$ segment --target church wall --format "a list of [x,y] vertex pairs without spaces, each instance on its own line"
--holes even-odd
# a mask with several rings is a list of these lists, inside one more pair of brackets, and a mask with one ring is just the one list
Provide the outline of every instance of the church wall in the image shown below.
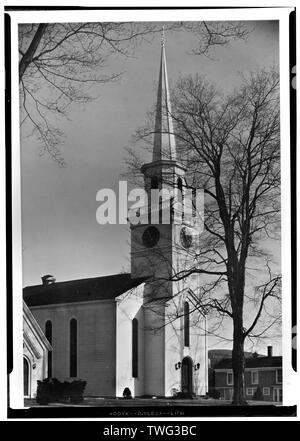
[[193,360],[194,365],[200,364],[200,368],[194,371],[194,390],[196,395],[205,395],[208,390],[208,377],[207,346],[205,333],[206,327],[206,322],[204,316],[199,316],[198,312],[196,312],[191,314],[190,320],[191,324],[190,339],[190,343],[189,354]]
[[77,319],[78,345],[78,366],[77,377],[88,382],[85,391],[85,395],[94,396],[115,396],[115,305],[114,300],[104,301],[98,302],[74,303],[67,305],[55,305],[32,307],[31,310],[42,329],[45,329],[45,324],[47,320],[52,320],[53,376],[61,380],[72,380],[69,375],[69,323],[72,318]]
[[166,347],[165,378],[165,396],[173,396],[173,390],[181,391],[181,373],[180,369],[175,369],[175,365],[179,362],[181,362],[183,357],[183,352],[182,331],[180,319],[174,320],[175,315],[178,310],[178,298],[176,297],[169,301],[168,307],[166,309],[165,345]]
[[[199,311],[191,312],[190,317],[190,342],[189,347],[184,346],[184,318],[182,312],[183,303],[185,300],[190,301],[184,294],[180,294],[169,301],[166,311],[166,322],[165,333],[166,345],[165,380],[165,396],[173,396],[173,390],[182,391],[181,382],[181,368],[177,369],[174,366],[180,362],[181,364],[184,357],[190,357],[193,363],[193,387],[195,395],[204,395],[208,391],[207,356],[207,352],[205,332],[206,326],[205,318],[199,315]],[[196,370],[194,368],[199,362],[200,368]],[[179,317],[175,321],[176,313]]]
[[144,306],[145,326],[145,391],[145,395],[156,396],[165,396],[165,327],[164,312],[165,306],[161,303],[153,303]]
[[[129,387],[133,396],[142,396],[144,393],[144,315],[142,306],[143,302],[143,284],[136,289],[124,294],[121,299],[116,300],[116,349],[116,396],[123,397],[123,392],[125,387]],[[132,377],[132,320],[135,318],[138,322],[138,376],[135,378]]]

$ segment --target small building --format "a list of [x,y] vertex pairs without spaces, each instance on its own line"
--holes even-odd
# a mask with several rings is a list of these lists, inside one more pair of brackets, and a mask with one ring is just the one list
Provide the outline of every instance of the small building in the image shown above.
[[[245,396],[246,400],[251,400],[277,402],[282,402],[282,356],[273,356],[272,351],[272,347],[268,346],[268,356],[254,356],[245,359]],[[233,396],[233,381],[232,358],[224,358],[214,367],[215,377],[214,375],[215,385],[215,389],[220,392],[220,398],[224,400],[232,400]]]
[[[221,360],[227,359],[231,359],[232,355],[232,350],[228,349],[211,349],[209,350],[208,351],[208,378],[209,390],[209,394],[212,395],[215,389],[215,367],[219,364]],[[255,353],[249,352],[244,352],[245,359],[246,358],[250,358],[256,356],[258,357],[262,357],[263,355]]]
[[29,309],[23,300],[23,365],[24,387],[24,397],[31,398],[36,395],[37,385],[37,380],[42,380],[48,376],[48,354],[51,353],[52,348],[46,337]]

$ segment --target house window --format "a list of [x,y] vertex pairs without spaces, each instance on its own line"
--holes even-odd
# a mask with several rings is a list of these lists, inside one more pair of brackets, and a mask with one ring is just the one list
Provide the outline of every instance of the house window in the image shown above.
[[70,354],[70,377],[77,377],[77,320],[73,318],[70,322],[70,346],[69,350]]
[[277,369],[276,372],[276,383],[281,384],[282,382],[282,369]]
[[231,372],[227,372],[227,385],[233,385],[233,373]]
[[132,321],[132,377],[137,378],[138,376],[138,321],[135,317]]
[[189,310],[189,306],[188,302],[185,302],[184,305],[184,345],[187,347],[191,346],[190,345],[190,329],[189,316],[190,312]]
[[270,388],[268,387],[264,387],[263,390],[263,395],[265,396],[269,396],[270,394]]
[[249,396],[253,396],[255,392],[255,388],[247,388],[246,390],[246,394]]
[[[45,324],[45,335],[49,343],[52,345],[52,323],[49,319]],[[52,376],[52,351],[48,351],[48,378],[51,378]]]
[[259,384],[259,372],[257,371],[252,371],[251,374],[251,383],[254,384]]

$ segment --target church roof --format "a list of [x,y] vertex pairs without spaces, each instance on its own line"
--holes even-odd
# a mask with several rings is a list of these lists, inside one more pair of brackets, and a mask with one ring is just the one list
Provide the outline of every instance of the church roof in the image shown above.
[[131,289],[136,287],[145,281],[145,278],[140,278],[132,279],[130,274],[124,273],[120,274],[92,278],[73,280],[69,281],[57,282],[46,285],[38,285],[25,287],[23,290],[23,299],[29,307],[34,306],[51,304],[72,303],[97,300],[113,299]]
[[165,52],[164,35],[162,35],[161,59],[160,66],[156,108],[155,131],[154,140],[153,157],[152,161],[154,162],[164,160],[171,160],[176,161],[176,148],[173,124],[171,113],[171,107],[169,89],[167,71]]

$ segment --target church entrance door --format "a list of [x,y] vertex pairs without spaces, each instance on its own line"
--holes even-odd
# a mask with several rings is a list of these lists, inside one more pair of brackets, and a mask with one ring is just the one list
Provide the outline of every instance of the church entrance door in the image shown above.
[[188,397],[192,397],[193,393],[193,363],[191,358],[190,357],[186,357],[182,359],[181,377],[182,389],[182,393]]

